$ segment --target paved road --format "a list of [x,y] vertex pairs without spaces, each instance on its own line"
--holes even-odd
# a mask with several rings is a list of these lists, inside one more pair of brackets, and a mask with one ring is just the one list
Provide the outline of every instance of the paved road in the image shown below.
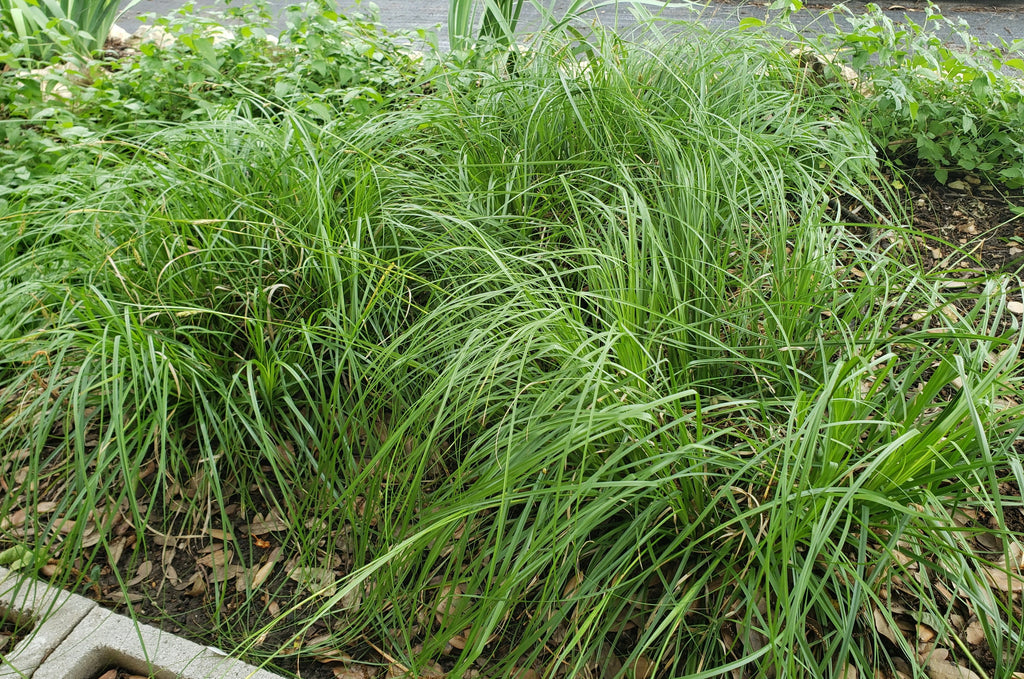
[[[1024,0],[939,0],[937,4],[946,16],[960,16],[966,19],[975,34],[984,42],[998,43],[1000,39],[1011,40],[1024,37]],[[393,29],[422,28],[438,28],[443,46],[446,42],[447,0],[376,0],[383,25]],[[715,27],[733,25],[743,17],[764,17],[766,0],[755,0],[749,4],[736,4],[732,2],[712,2],[697,15],[690,8],[680,7],[664,9],[661,13],[670,18],[693,18],[698,15],[702,22]],[[118,22],[127,29],[132,30],[139,25],[138,16],[145,13],[167,14],[183,6],[185,0],[141,0]],[[922,0],[881,0],[881,4],[892,18],[898,21],[907,16],[919,24],[923,19],[927,3]],[[635,22],[625,2],[619,7],[605,5],[583,16],[587,20],[597,19],[604,25],[627,26]],[[282,10],[289,5],[296,4],[297,0],[270,0],[269,5],[278,18],[278,28],[283,27]],[[532,7],[526,7],[521,24],[527,31],[539,25],[539,17]],[[795,17],[809,31],[814,31],[813,13],[801,12]],[[569,0],[554,0],[556,16],[570,4]],[[857,1],[846,3],[854,12],[863,11],[864,3]],[[338,5],[345,11],[350,11],[354,0],[339,0]],[[822,8],[826,6],[811,0],[804,0],[809,7]],[[211,0],[197,0],[196,6],[212,4]],[[234,0],[234,6],[240,6],[245,0]],[[542,0],[547,6],[551,0]]]

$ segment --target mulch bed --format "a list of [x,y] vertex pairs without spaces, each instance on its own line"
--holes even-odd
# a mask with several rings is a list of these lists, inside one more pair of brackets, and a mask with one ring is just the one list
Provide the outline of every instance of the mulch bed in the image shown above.
[[991,186],[973,185],[966,180],[949,182],[953,187],[929,183],[918,188],[914,206],[914,226],[934,240],[925,255],[923,262],[928,269],[947,262],[952,265],[961,262],[967,267],[980,267],[985,270],[1017,273],[1024,265],[1024,216],[1014,213],[1010,207],[1011,201],[1024,206],[1024,200],[1002,194]]

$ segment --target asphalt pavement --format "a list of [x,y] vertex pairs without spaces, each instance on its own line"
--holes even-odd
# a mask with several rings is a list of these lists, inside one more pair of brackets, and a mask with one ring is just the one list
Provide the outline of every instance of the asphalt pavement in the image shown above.
[[[975,35],[983,42],[998,43],[1002,40],[1024,39],[1024,0],[1006,0],[964,1],[940,0],[936,3],[946,17],[964,17]],[[733,26],[746,17],[765,18],[767,2],[712,1],[705,4],[678,3],[665,5],[648,0],[647,9],[666,18],[697,20],[713,28]],[[442,46],[446,45],[447,0],[375,0],[382,24],[391,29],[437,29]],[[628,2],[617,3],[600,0],[589,0],[587,10],[580,17],[581,22],[597,22],[624,30],[637,22]],[[185,0],[141,0],[122,16],[119,24],[130,31],[138,27],[141,15],[151,13],[159,16],[174,12],[186,4]],[[907,17],[919,25],[924,19],[928,2],[921,0],[890,0],[880,3],[885,12],[897,22]],[[820,12],[832,7],[832,3],[821,3],[816,0],[806,0],[807,9],[795,15],[794,22],[806,32],[825,30],[829,23],[817,17]],[[540,26],[540,16],[527,1],[521,22],[521,29],[530,31]],[[297,4],[295,0],[270,0],[268,4],[276,19],[276,28],[284,28],[283,10],[286,6]],[[559,17],[570,4],[570,0],[541,0]],[[351,12],[357,8],[351,0],[339,0],[338,5],[342,12]],[[852,1],[845,3],[854,13],[864,12],[864,2]],[[195,7],[214,4],[208,0],[195,0]],[[237,7],[244,4],[244,0],[235,0],[231,6]]]

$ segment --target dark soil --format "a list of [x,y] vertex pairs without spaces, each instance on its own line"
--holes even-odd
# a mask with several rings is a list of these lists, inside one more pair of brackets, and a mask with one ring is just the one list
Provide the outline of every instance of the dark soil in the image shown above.
[[118,667],[113,667],[102,670],[88,679],[153,679],[147,675],[140,675],[131,671]]
[[11,652],[23,638],[31,633],[32,629],[32,625],[27,625],[21,624],[9,619],[0,612],[0,656]]
[[990,185],[974,184],[968,180],[950,181],[950,187],[928,182],[912,190],[913,202],[913,225],[928,239],[927,248],[921,252],[923,263],[927,269],[960,267],[1010,273],[1018,273],[1024,265],[1024,215],[1015,214],[1012,206],[1024,206],[1024,197],[1003,194]]

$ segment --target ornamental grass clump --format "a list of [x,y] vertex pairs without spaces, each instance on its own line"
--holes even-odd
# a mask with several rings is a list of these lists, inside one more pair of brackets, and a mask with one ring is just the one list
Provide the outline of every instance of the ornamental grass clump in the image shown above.
[[[955,514],[967,506],[997,512],[1021,412],[1008,394],[1018,385],[1020,337],[1005,307],[1006,280],[959,289],[904,262],[902,214],[874,177],[879,170],[871,143],[840,92],[811,79],[772,37],[680,27],[686,38],[643,46],[597,32],[583,66],[552,36],[518,60],[515,74],[439,72],[429,93],[400,110],[318,124],[294,112],[267,118],[235,116],[173,126],[138,143],[135,154],[37,188],[32,204],[12,202],[1,222],[0,304],[0,438],[9,456],[0,514],[47,501],[50,511],[18,535],[82,572],[110,555],[118,521],[161,535],[233,534],[223,545],[243,571],[210,579],[205,598],[222,636],[211,641],[287,666],[289,654],[347,654],[353,662],[388,663],[395,673],[510,676],[529,667],[543,676],[865,676],[927,661],[880,625],[911,600],[960,664],[968,664],[933,582],[966,598],[984,624],[1000,668],[1019,663],[1019,617],[984,578]],[[887,224],[886,239],[851,230],[829,206],[837,195]],[[252,547],[255,522],[278,521],[271,555]]]

